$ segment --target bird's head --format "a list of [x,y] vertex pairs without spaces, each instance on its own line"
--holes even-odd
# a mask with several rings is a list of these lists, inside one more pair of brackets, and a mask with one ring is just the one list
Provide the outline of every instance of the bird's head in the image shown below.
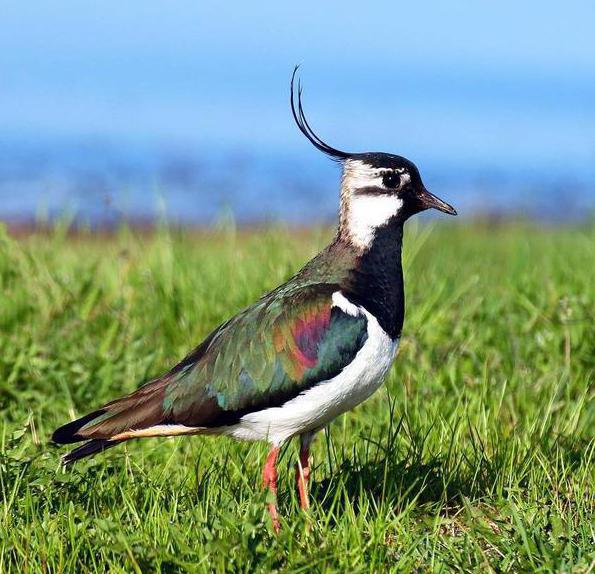
[[342,164],[343,169],[341,191],[341,208],[339,232],[348,235],[353,242],[363,247],[370,245],[378,229],[389,225],[400,224],[416,213],[432,208],[451,215],[456,215],[456,210],[450,205],[428,191],[423,184],[419,171],[413,162],[401,156],[381,152],[348,153],[329,146],[313,131],[304,114],[302,103],[302,87],[300,82],[295,86],[297,66],[293,74],[291,84],[291,106],[294,119],[299,129],[314,146],[332,159]]

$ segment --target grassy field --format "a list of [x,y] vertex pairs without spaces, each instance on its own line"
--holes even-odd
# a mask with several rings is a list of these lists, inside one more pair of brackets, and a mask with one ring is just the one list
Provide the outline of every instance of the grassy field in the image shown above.
[[595,227],[546,230],[520,224],[493,227],[474,225],[409,228],[405,249],[407,314],[401,350],[384,389],[353,412],[339,418],[315,440],[311,512],[301,514],[293,489],[293,465],[297,448],[293,443],[284,450],[281,461],[280,507],[284,526],[278,538],[271,531],[259,482],[266,446],[199,437],[133,442],[63,471],[59,463],[60,451],[47,440],[58,425],[136,387],[177,360],[225,318],[289,276],[328,240],[328,231],[292,232],[279,228],[250,233],[224,229],[212,234],[162,231],[144,236],[124,228],[113,236],[68,236],[64,228],[15,240],[0,228],[0,572],[111,572],[546,572],[585,573],[595,571]]

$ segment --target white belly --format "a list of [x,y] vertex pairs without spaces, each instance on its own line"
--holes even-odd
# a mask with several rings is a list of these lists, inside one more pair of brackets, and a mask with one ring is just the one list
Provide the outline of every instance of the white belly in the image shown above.
[[274,407],[244,415],[238,424],[220,430],[236,438],[247,440],[267,440],[277,446],[295,435],[320,428],[339,415],[353,408],[374,393],[381,384],[393,361],[399,340],[393,341],[381,328],[376,319],[364,309],[351,304],[345,300],[350,307],[351,314],[364,313],[367,318],[367,339],[351,363],[336,377],[320,383],[279,407]]

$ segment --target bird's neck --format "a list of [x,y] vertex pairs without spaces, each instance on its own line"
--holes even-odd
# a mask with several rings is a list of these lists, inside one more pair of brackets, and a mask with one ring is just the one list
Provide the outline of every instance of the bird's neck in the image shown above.
[[340,226],[334,241],[305,266],[296,277],[300,285],[334,284],[354,303],[362,306],[376,318],[384,331],[393,339],[400,336],[404,319],[404,290],[401,257],[403,234],[403,223],[394,219],[387,224],[376,229],[369,244],[364,248],[356,244],[343,234]]
[[403,222],[392,221],[375,230],[373,238],[367,248],[361,251],[354,266],[350,271],[346,287],[347,295],[351,301],[362,306],[375,317],[385,332],[393,339],[399,337],[403,326],[405,301],[403,275],[401,258],[403,237]]

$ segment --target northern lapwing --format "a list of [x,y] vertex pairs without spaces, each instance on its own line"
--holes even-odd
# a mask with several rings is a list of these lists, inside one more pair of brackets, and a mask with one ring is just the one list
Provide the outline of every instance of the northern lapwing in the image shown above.
[[[327,145],[311,128],[303,111],[301,82],[295,87],[296,69],[291,79],[290,104],[296,125],[313,146],[342,165],[339,225],[333,241],[290,279],[216,328],[205,340],[172,369],[133,392],[55,430],[52,441],[61,444],[86,442],[63,457],[66,464],[136,438],[164,436],[218,434],[245,440],[265,440],[272,445],[263,470],[264,487],[277,494],[277,460],[281,445],[297,435],[301,440],[296,476],[301,508],[308,508],[309,446],[315,434],[335,418],[368,398],[379,388],[395,357],[404,321],[405,302],[401,256],[404,223],[412,215],[431,208],[456,216],[455,209],[425,189],[417,167],[406,158],[386,153],[348,153]],[[274,530],[280,529],[276,503],[268,504]]]

